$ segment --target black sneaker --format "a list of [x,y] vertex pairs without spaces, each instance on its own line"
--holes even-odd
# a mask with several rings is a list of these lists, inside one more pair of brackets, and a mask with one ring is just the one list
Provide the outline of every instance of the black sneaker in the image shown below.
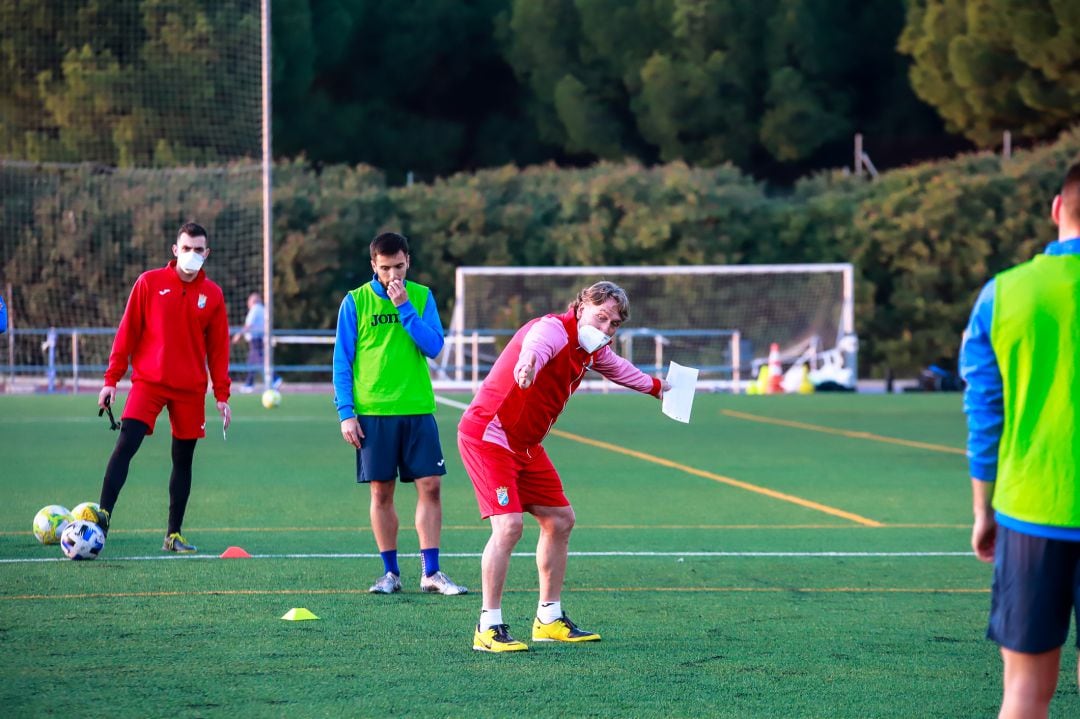
[[168,551],[178,553],[193,553],[197,552],[197,548],[186,541],[180,533],[175,532],[166,536],[162,547],[163,551]]
[[110,522],[110,515],[109,511],[102,509],[95,504],[86,504],[75,518],[91,522],[99,526],[102,531],[103,535],[107,536]]

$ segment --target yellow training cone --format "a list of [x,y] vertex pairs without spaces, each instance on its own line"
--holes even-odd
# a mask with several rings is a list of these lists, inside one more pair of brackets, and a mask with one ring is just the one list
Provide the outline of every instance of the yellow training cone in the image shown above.
[[306,608],[292,608],[280,619],[291,621],[314,620],[320,619]]
[[763,395],[768,393],[770,382],[770,369],[768,365],[763,365],[759,367],[758,376],[756,380],[756,394]]

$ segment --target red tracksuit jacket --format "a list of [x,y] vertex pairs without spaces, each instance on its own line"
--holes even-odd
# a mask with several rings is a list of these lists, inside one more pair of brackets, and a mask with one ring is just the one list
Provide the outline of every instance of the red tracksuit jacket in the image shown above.
[[[590,354],[579,346],[577,321],[572,311],[553,316],[563,323],[569,342],[537,373],[533,386],[526,390],[520,389],[513,375],[525,336],[538,319],[530,321],[520,328],[497,359],[459,423],[459,432],[480,441],[492,419],[497,416],[511,448],[515,451],[527,450],[541,442],[561,413],[570,397],[578,388],[587,369],[592,365],[596,353]],[[653,377],[651,394],[659,396],[661,382]]]
[[105,386],[114,386],[125,375],[130,360],[133,381],[149,382],[180,391],[206,393],[208,380],[207,365],[213,382],[214,397],[219,401],[228,401],[230,396],[229,359],[229,329],[222,289],[206,277],[202,269],[191,283],[183,282],[178,275],[174,259],[165,267],[144,272],[134,285],[116,335],[105,375]]

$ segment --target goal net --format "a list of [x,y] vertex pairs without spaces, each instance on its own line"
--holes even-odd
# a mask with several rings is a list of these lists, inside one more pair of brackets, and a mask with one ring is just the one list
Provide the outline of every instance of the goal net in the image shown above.
[[[223,287],[231,325],[243,324],[247,295],[262,288],[262,32],[259,0],[194,0],[172,3],[125,0],[104,4],[83,0],[46,0],[9,4],[0,10],[6,41],[0,53],[8,70],[0,80],[0,94],[20,99],[16,106],[0,106],[0,291],[8,302],[12,331],[0,341],[7,388],[26,377],[35,390],[46,375],[49,389],[66,388],[73,379],[98,384],[128,294],[139,273],[167,264],[179,225],[190,220],[207,227],[212,252],[206,266],[208,275]],[[244,346],[236,346],[233,362],[244,363]]]
[[851,264],[610,267],[460,267],[456,273],[456,289],[449,337],[441,361],[440,380],[453,384],[474,385],[483,378],[514,331],[531,318],[564,311],[580,290],[601,279],[623,286],[630,298],[631,316],[616,337],[614,349],[650,375],[663,376],[670,361],[700,369],[699,384],[705,388],[740,391],[767,359],[771,343],[778,343],[785,365],[802,360],[813,370],[827,362],[843,366],[855,376],[857,344],[854,333],[853,269]]

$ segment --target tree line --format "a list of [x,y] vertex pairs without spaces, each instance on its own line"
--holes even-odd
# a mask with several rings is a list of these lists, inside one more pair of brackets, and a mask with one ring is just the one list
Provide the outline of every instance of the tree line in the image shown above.
[[[1058,0],[838,0],[703,0],[273,0],[273,66],[277,325],[285,327],[329,327],[341,292],[367,279],[366,246],[375,230],[397,228],[415,239],[417,280],[434,286],[446,322],[456,265],[674,264],[854,261],[857,266],[858,320],[868,372],[911,371],[938,357],[952,357],[974,291],[993,272],[1033,254],[1052,237],[1044,206],[1080,143],[1070,126],[1080,118],[1080,15]],[[27,326],[49,326],[58,307],[113,325],[123,308],[108,284],[129,285],[136,272],[158,263],[178,222],[195,212],[221,238],[251,234],[259,222],[257,183],[249,161],[259,153],[259,20],[256,0],[0,0],[0,228],[0,274],[13,284]],[[994,148],[1004,128],[1023,141],[1065,135],[1010,160],[982,152],[885,172],[877,181],[811,169],[845,163],[852,132],[866,132],[873,156],[884,146],[907,158],[960,137],[978,147]],[[258,254],[247,249],[232,273],[258,278]],[[210,167],[210,171],[144,175],[141,168]],[[97,164],[41,170],[30,165],[48,161]],[[760,180],[779,177],[791,181],[780,193]]]
[[[396,185],[410,172],[426,180],[464,170],[548,162],[580,166],[596,161],[680,162],[707,167],[729,162],[754,177],[789,181],[813,169],[846,164],[853,133],[862,132],[878,165],[892,165],[965,147],[993,148],[1007,129],[1020,141],[1052,137],[1080,118],[1080,19],[1071,4],[1052,0],[838,0],[827,2],[795,0],[566,0],[273,0],[273,144],[278,156],[317,163],[379,166]],[[259,14],[256,0],[1,0],[0,157],[34,160],[94,161],[119,166],[168,166],[256,156],[259,148]]]

